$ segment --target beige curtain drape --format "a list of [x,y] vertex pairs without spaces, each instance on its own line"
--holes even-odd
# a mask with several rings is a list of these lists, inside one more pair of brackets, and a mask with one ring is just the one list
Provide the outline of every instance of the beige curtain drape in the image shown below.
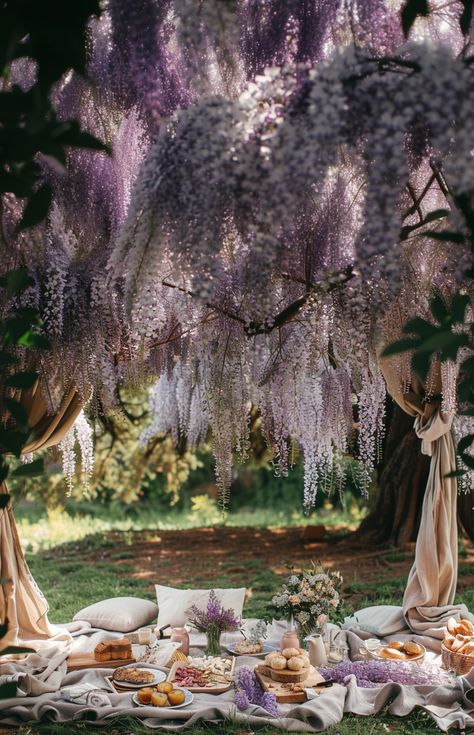
[[[57,633],[51,626],[47,617],[48,605],[46,600],[32,577],[23,554],[13,513],[11,500],[4,510],[0,510],[0,577],[2,581],[0,589],[0,621],[8,620],[9,628],[6,638],[2,640],[2,648],[6,645],[30,643],[35,640],[54,637]],[[22,393],[21,402],[27,412],[31,433],[29,442],[23,450],[25,454],[52,446],[60,442],[71,428],[81,409],[81,401],[73,387],[65,396],[57,412],[48,416],[46,405],[38,383],[31,389]],[[6,485],[1,485],[0,492],[7,493]]]
[[458,542],[456,508],[457,490],[456,478],[445,476],[455,469],[455,449],[450,430],[453,416],[441,412],[441,382],[439,372],[431,382],[431,392],[434,397],[430,402],[424,402],[422,385],[414,378],[409,392],[404,392],[392,359],[381,360],[381,368],[390,394],[405,412],[415,417],[414,428],[421,441],[421,451],[431,457],[430,470],[423,502],[421,520],[416,543],[415,559],[409,575],[403,602],[403,613],[408,626],[416,633],[441,638],[444,633],[442,629],[451,615],[458,616],[467,614],[465,607],[453,605],[456,590],[458,561]]

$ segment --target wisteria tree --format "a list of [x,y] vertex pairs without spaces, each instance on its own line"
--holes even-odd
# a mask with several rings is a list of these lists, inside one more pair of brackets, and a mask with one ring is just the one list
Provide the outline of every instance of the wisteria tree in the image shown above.
[[[117,386],[157,379],[150,396],[154,418],[141,441],[163,431],[193,448],[210,435],[224,502],[231,485],[233,456],[248,453],[250,412],[257,406],[277,472],[286,474],[297,450],[305,464],[304,503],[311,507],[318,488],[343,485],[344,455],[351,450],[360,458],[360,485],[366,493],[383,442],[386,392],[379,361],[381,349],[401,335],[406,322],[416,316],[431,320],[430,301],[434,292],[445,305],[465,286],[472,255],[465,239],[454,247],[446,232],[466,231],[463,204],[472,201],[474,183],[472,161],[474,83],[466,3],[433,3],[426,18],[402,16],[408,42],[404,37],[401,16],[382,0],[227,1],[207,0],[110,0],[103,15],[90,23],[88,81],[69,73],[53,90],[58,119],[79,118],[85,130],[108,145],[112,152],[71,151],[64,169],[43,159],[43,175],[54,193],[48,222],[18,234],[22,205],[18,197],[4,197],[3,242],[6,267],[27,261],[36,280],[22,298],[40,308],[53,349],[41,363],[52,408],[67,384],[73,382],[95,414],[120,408]],[[467,332],[459,351],[440,364],[435,356],[426,379],[425,400],[433,398],[432,373],[441,370],[443,410],[456,411],[458,369],[470,347]],[[401,383],[408,389],[414,373],[409,352],[390,358]],[[27,84],[24,67],[12,68],[10,83]],[[457,329],[464,334],[467,299]]]

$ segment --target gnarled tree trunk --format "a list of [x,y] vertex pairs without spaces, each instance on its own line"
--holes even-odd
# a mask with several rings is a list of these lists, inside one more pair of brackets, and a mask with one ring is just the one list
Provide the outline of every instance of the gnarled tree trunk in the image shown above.
[[[383,461],[379,471],[379,493],[374,507],[361,524],[356,533],[356,537],[364,537],[372,544],[384,544],[402,547],[407,543],[416,540],[424,494],[429,471],[430,458],[421,453],[421,443],[413,429],[413,418],[404,412],[389,399],[387,422],[387,431]],[[474,540],[474,515],[472,509],[474,500],[472,494],[461,493],[458,498],[458,508],[460,524],[470,538]]]

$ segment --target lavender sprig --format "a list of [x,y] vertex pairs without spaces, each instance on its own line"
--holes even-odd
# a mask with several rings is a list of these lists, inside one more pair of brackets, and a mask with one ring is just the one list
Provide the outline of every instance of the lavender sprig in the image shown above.
[[235,701],[237,708],[241,711],[246,711],[251,704],[256,705],[264,709],[271,715],[278,718],[280,714],[275,694],[271,692],[265,692],[258,681],[254,672],[249,667],[243,666],[237,669],[235,676]]
[[206,608],[203,610],[197,607],[197,605],[192,605],[189,610],[190,616],[190,622],[199,632],[206,632],[212,625],[221,632],[228,631],[237,631],[241,626],[241,620],[236,616],[233,608],[225,609],[219,600],[214,590],[211,590]]
[[331,679],[344,685],[348,683],[351,675],[355,676],[358,686],[362,688],[373,688],[383,684],[392,682],[404,685],[433,685],[446,683],[449,679],[448,675],[436,667],[431,667],[427,665],[416,667],[409,663],[389,661],[377,661],[359,661],[355,662],[345,661],[331,668],[320,668],[319,673],[326,679]]

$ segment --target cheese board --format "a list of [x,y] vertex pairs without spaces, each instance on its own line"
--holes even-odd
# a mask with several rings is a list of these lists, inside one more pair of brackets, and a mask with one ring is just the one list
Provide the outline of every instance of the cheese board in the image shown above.
[[265,691],[272,692],[275,696],[278,703],[285,704],[293,704],[305,702],[307,698],[304,688],[313,688],[317,690],[319,684],[323,684],[325,680],[316,670],[312,665],[305,670],[306,674],[305,678],[299,681],[294,680],[278,681],[273,678],[269,673],[275,674],[267,665],[257,665],[255,672],[257,678]]
[[93,650],[92,652],[72,653],[67,660],[67,672],[72,671],[91,668],[115,668],[133,663],[135,663],[135,658],[109,660],[100,662],[95,659]]
[[[208,675],[204,672],[203,678],[208,678],[206,685],[193,685],[190,679],[186,679],[185,675],[188,671],[193,678],[192,672],[194,668],[192,659],[188,659],[189,663],[187,664],[181,661],[174,662],[168,676],[168,681],[172,682],[180,686],[185,686],[186,689],[194,693],[205,693],[218,694],[226,692],[231,688],[233,680],[233,674],[236,660],[233,656],[220,660],[229,661],[228,670],[224,676],[216,676],[217,681],[213,679],[212,674]],[[181,681],[186,682],[181,685]]]

